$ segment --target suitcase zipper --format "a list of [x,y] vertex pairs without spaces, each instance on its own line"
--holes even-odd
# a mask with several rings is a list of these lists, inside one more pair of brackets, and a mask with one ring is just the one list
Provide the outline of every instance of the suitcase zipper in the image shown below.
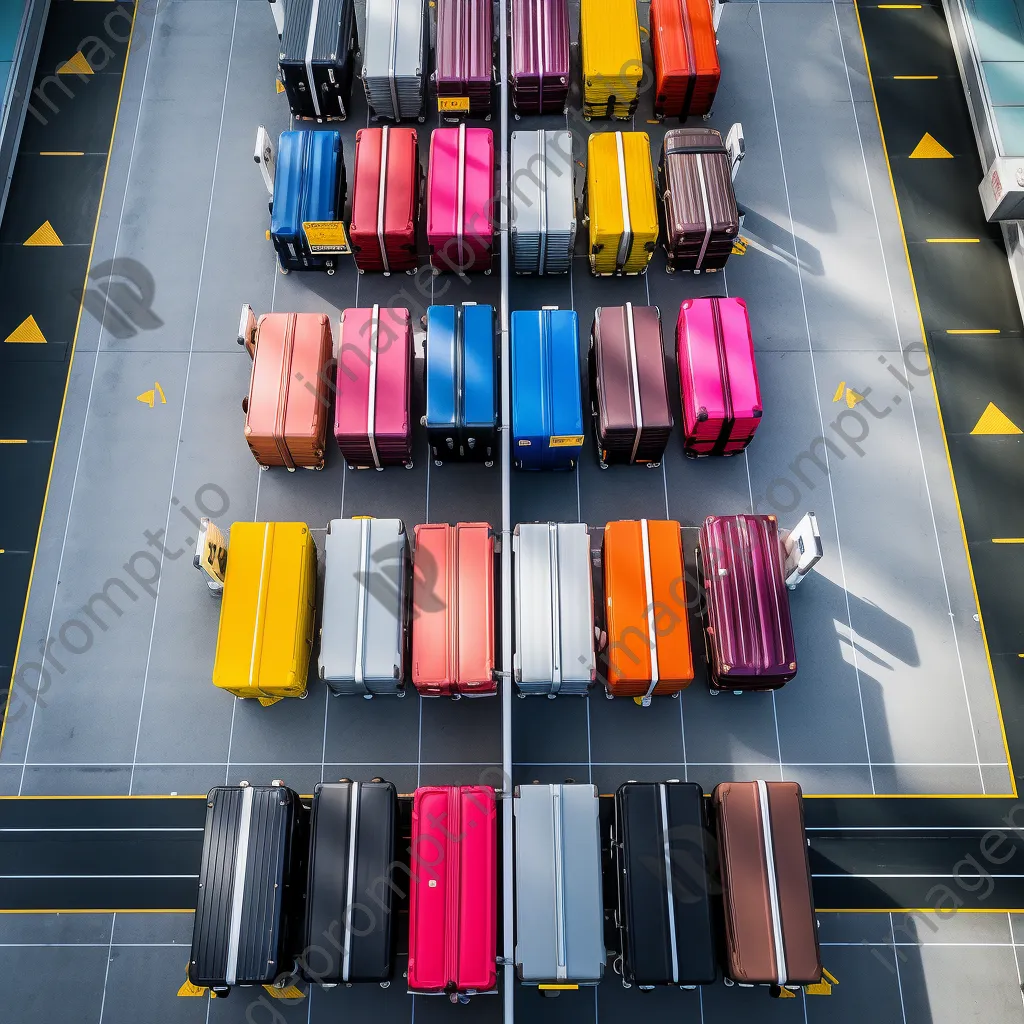
[[625,162],[623,136],[622,132],[615,132],[618,167],[621,211],[623,224],[623,231],[616,253],[616,272],[624,271],[625,266],[628,261],[632,246],[632,230],[629,205],[628,189]]
[[563,980],[567,978],[567,956],[565,926],[564,883],[563,819],[562,786],[554,783],[551,787],[555,893],[556,955],[556,980]]
[[638,376],[638,362],[636,348],[635,328],[632,303],[626,302],[625,313],[632,377],[632,395],[635,412],[636,432],[630,459],[630,465],[635,462],[642,434],[643,424]]
[[247,872],[254,791],[252,787],[246,786],[242,791],[242,804],[239,825],[239,839],[235,859],[233,880],[225,980],[226,986],[236,985],[242,925],[242,913],[245,890],[245,879]]
[[388,69],[389,85],[393,107],[393,116],[396,122],[400,120],[399,103],[397,93],[396,73],[397,57],[398,27],[400,0],[392,0],[391,19],[391,32]]
[[731,388],[726,355],[724,331],[722,323],[719,299],[711,298],[711,305],[717,357],[722,391],[724,410],[723,424],[710,454],[723,454],[735,422],[731,395]]
[[264,534],[258,592],[249,670],[249,689],[255,688],[259,694],[264,694],[259,687],[259,680],[258,673],[255,687],[253,680],[254,671],[256,671],[256,659],[261,633],[261,623],[260,614],[262,609],[267,571],[267,552],[271,527],[271,523],[265,523],[264,528]]
[[287,411],[297,320],[297,314],[289,314],[285,334],[284,350],[282,354],[281,379],[279,383],[278,404],[275,422],[274,441],[284,465],[290,470],[294,470],[296,466],[289,450],[285,433]]
[[369,573],[369,545],[371,522],[363,519],[360,523],[360,541],[359,570],[357,604],[356,627],[356,647],[354,663],[354,682],[362,687],[368,695],[370,691],[365,681],[363,670],[365,639],[366,596]]
[[382,136],[378,190],[377,229],[377,233],[384,273],[390,273],[390,269],[385,244],[385,213],[387,165],[389,146],[389,127],[385,125],[382,130]]
[[672,867],[670,846],[669,823],[667,804],[667,786],[663,782],[659,787],[663,835],[663,847],[665,871],[666,890],[672,969],[672,980],[674,984],[679,984],[678,952],[674,905],[674,898],[672,888]]
[[349,835],[347,865],[348,874],[346,888],[344,951],[342,970],[342,981],[346,982],[350,981],[352,950],[351,945],[352,941],[351,914],[354,902],[356,842],[359,813],[359,782],[351,782],[349,817]]
[[766,781],[757,780],[757,786],[761,817],[772,924],[778,985],[783,986],[787,983],[787,969],[783,939],[780,908],[772,837],[772,833]]
[[646,613],[651,664],[651,683],[646,693],[642,698],[642,706],[650,706],[651,697],[660,680],[657,648],[656,613],[653,590],[649,532],[648,520],[642,518],[641,523],[646,605]]
[[466,142],[466,125],[461,123],[458,127],[458,163],[457,186],[457,208],[456,235],[459,257],[459,266],[461,270],[467,270],[464,249],[464,227],[465,213],[464,209],[465,199]]
[[374,304],[371,313],[370,361],[368,373],[367,436],[375,468],[381,470],[381,465],[375,440],[375,419],[378,349],[380,308],[378,304]]
[[320,0],[313,0],[309,30],[307,38],[305,61],[309,90],[317,119],[321,119],[321,111],[316,86],[314,80],[312,62],[316,30],[319,14]]
[[559,559],[558,524],[549,524],[549,554],[552,612],[552,684],[551,693],[556,694],[560,691],[561,681],[561,673],[560,656],[561,652],[560,619],[560,590],[558,574]]
[[699,184],[705,219],[705,234],[695,268],[698,272],[701,268],[709,245],[712,232],[712,222],[707,185],[704,171],[703,154],[698,152],[696,155]]

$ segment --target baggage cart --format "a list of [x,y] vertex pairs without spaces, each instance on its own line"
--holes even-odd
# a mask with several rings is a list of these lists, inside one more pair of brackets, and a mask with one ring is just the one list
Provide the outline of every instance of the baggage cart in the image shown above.
[[493,0],[437,0],[436,64],[435,79],[439,111],[442,115],[461,114],[490,120],[493,71]]
[[366,0],[366,23],[361,75],[372,120],[389,119],[395,121],[414,119],[425,121],[426,93],[429,53],[429,24],[424,0]]
[[572,134],[568,131],[537,131],[533,132],[514,132],[511,137],[510,159],[511,165],[510,177],[512,210],[511,231],[514,271],[519,274],[560,274],[569,272],[575,243],[577,224],[576,220]]
[[583,112],[585,119],[600,118],[631,119],[638,105],[639,87],[643,72],[639,25],[636,0],[581,0],[581,42],[583,85]]
[[295,117],[320,122],[346,119],[350,104],[353,73],[353,45],[355,41],[355,0],[287,0],[279,61],[279,71],[291,112]]
[[710,0],[651,0],[650,9],[651,43],[655,69],[655,116],[662,117],[710,116],[720,79],[721,72]]
[[517,119],[521,113],[555,114],[564,112],[567,107],[570,78],[570,36],[568,0],[511,0],[511,52],[510,79],[512,99]]

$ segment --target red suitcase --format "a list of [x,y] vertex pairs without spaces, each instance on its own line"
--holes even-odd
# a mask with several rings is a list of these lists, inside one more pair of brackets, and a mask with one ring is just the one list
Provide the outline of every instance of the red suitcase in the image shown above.
[[708,115],[711,111],[720,80],[721,73],[710,0],[651,0],[650,13],[652,53],[654,58],[656,91],[654,109],[657,116],[682,117]]
[[472,994],[493,991],[496,987],[497,919],[497,863],[496,800],[493,788],[485,786],[442,786],[417,788],[414,797],[410,851],[411,888],[410,899],[408,985],[411,992],[445,994],[455,1003]]

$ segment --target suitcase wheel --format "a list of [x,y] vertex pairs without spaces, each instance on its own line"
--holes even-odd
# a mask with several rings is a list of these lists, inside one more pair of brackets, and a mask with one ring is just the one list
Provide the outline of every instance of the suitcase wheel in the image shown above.
[[425,115],[420,115],[417,120],[420,124],[425,123],[425,119],[426,121]]
[[364,700],[372,700],[374,696],[375,695],[371,694],[368,693],[363,695]]
[[333,276],[335,273],[335,269],[333,268],[328,268],[326,272],[328,276]]
[[[494,464],[493,460],[488,460],[484,462],[484,466],[487,468],[491,468]],[[795,589],[795,586],[791,589]]]
[[439,467],[443,465],[442,461],[438,459],[434,459],[434,465]]
[[604,461],[599,461],[599,468],[603,470],[606,470],[610,467],[608,467],[608,463]]
[[710,695],[714,696],[718,695],[720,691],[719,690],[714,688],[710,688],[709,691]]
[[397,697],[402,698],[406,697],[408,691],[403,687],[397,691]]
[[405,467],[408,471],[414,468],[414,463],[410,460],[404,464],[404,469]]
[[283,267],[279,267],[279,270],[281,274],[286,275],[289,273],[289,270]]
[[389,989],[391,982],[386,980],[379,983],[382,989]]
[[609,700],[613,700],[614,696],[612,692],[606,689],[604,694],[605,698]]
[[744,691],[740,690],[735,690],[733,691],[734,695],[742,695]]
[[546,695],[549,700],[553,700],[557,698],[557,694],[553,693],[550,693]]
[[655,469],[660,468],[662,462],[648,462],[646,465],[648,469]]
[[451,695],[451,698],[453,701],[462,699],[462,694],[454,691]]

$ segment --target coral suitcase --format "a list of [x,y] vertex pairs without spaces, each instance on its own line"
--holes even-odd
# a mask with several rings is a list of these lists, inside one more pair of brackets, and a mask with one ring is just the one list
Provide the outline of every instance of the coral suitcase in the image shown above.
[[421,122],[425,121],[426,84],[429,49],[429,22],[426,15],[425,0],[366,0],[366,22],[363,52],[362,78],[369,108],[374,119],[388,118],[396,121],[415,118]]
[[523,984],[597,984],[602,978],[606,961],[597,788],[589,785],[519,785],[514,791],[515,849],[516,970]]
[[356,135],[355,164],[349,236],[354,258],[359,271],[383,271],[386,275],[394,271],[414,271],[418,265],[416,236],[420,189],[420,169],[415,128],[386,127],[360,129]]
[[745,449],[752,439],[761,421],[762,409],[753,343],[746,303],[740,298],[686,299],[681,306],[676,329],[677,353],[683,414],[684,452],[689,456],[730,455]]
[[493,73],[493,0],[437,0],[436,66],[435,79],[439,112],[444,113],[463,113],[488,119],[491,115],[491,92]]
[[531,470],[554,469],[570,469],[576,465],[584,441],[578,327],[576,311],[546,308],[539,311],[514,311],[511,316],[513,459],[518,468]]
[[488,786],[441,786],[418,788],[414,795],[410,851],[412,855],[409,933],[408,988],[415,993],[447,994],[453,1002],[464,1001],[467,995],[494,991],[497,983],[497,819],[495,791]]
[[590,391],[600,466],[605,469],[609,463],[642,463],[657,467],[660,463],[674,424],[670,402],[664,354],[660,312],[657,307],[635,307],[628,302],[625,307],[598,307],[595,311],[589,353]]
[[233,986],[270,984],[294,975],[296,957],[301,953],[303,891],[307,850],[308,815],[297,794],[283,785],[255,786],[243,785],[216,787],[209,792],[188,976],[191,983],[225,996]]
[[714,788],[712,799],[716,823],[719,863],[725,913],[726,972],[734,981],[747,985],[763,984],[794,988],[820,981],[822,970],[812,894],[801,790],[797,783],[760,781],[724,782]]
[[494,230],[491,207],[494,190],[494,141],[490,128],[470,128],[460,125],[456,128],[439,128],[432,131],[429,158],[427,193],[427,232],[431,266],[438,271],[491,273]]
[[432,454],[436,464],[452,461],[482,461],[490,467],[498,449],[497,357],[493,306],[465,303],[461,306],[429,306],[426,316],[426,406],[425,423]]
[[319,121],[345,119],[350,102],[353,68],[352,47],[355,37],[355,0],[288,0],[279,56],[279,71],[293,116]]
[[381,470],[388,465],[412,466],[411,388],[413,353],[410,312],[404,308],[348,308],[342,314],[338,357],[334,431],[337,443],[350,468],[374,468]]
[[257,697],[265,707],[284,697],[302,697],[306,691],[309,659],[313,641],[317,563],[316,548],[307,525],[299,523],[260,523],[238,522],[232,525],[220,614],[212,684],[239,697]]
[[585,523],[539,523],[516,525],[513,535],[515,621],[514,680],[522,694],[555,696],[559,694],[584,695],[595,678],[595,625],[589,530]]
[[660,188],[665,208],[667,268],[670,272],[680,269],[693,272],[718,270],[725,266],[739,232],[739,217],[732,181],[730,159],[720,134],[712,129],[685,128],[670,131],[665,135],[659,171]]
[[655,115],[683,118],[710,114],[720,80],[721,73],[710,0],[651,0],[650,13],[652,47],[655,69]]
[[715,872],[713,840],[709,832],[703,792],[699,784],[679,781],[662,783],[625,783],[615,793],[615,833],[613,843],[617,861],[619,934],[621,939],[623,980],[645,989],[660,985],[687,987],[715,983],[717,975],[717,941],[713,900],[719,889]]
[[419,694],[429,696],[489,695],[496,692],[495,661],[495,639],[494,540],[492,528],[487,523],[417,524],[414,533],[412,639],[412,680]]
[[327,986],[365,982],[387,983],[393,971],[392,889],[384,883],[395,860],[397,797],[394,784],[377,779],[369,783],[346,781],[315,786],[312,804],[304,940],[303,975],[308,981]]
[[589,223],[590,261],[592,271],[598,276],[645,273],[656,247],[659,231],[657,202],[651,161],[649,135],[639,132],[610,132],[591,135],[588,141],[587,198],[586,206]]
[[570,37],[568,0],[511,0],[511,34],[512,40],[510,77],[513,105],[518,113],[561,113],[566,108],[570,78]]
[[698,570],[706,601],[705,628],[710,684],[713,690],[769,690],[779,688],[796,675],[797,663],[788,592],[784,583],[782,553],[777,522],[773,515],[709,516],[699,530]]
[[676,694],[690,685],[694,672],[690,640],[686,588],[680,525],[673,521],[645,520],[608,522],[603,537],[603,564],[608,644],[607,690],[612,696],[631,696],[646,707],[653,695]]
[[574,248],[577,224],[576,220],[572,134],[568,131],[538,131],[534,132],[514,132],[511,137],[511,240],[513,252],[513,268],[516,273],[556,274],[569,272]]
[[583,92],[583,111],[585,119],[604,118],[631,119],[637,107],[639,87],[643,72],[639,24],[635,0],[581,0],[581,33]]

